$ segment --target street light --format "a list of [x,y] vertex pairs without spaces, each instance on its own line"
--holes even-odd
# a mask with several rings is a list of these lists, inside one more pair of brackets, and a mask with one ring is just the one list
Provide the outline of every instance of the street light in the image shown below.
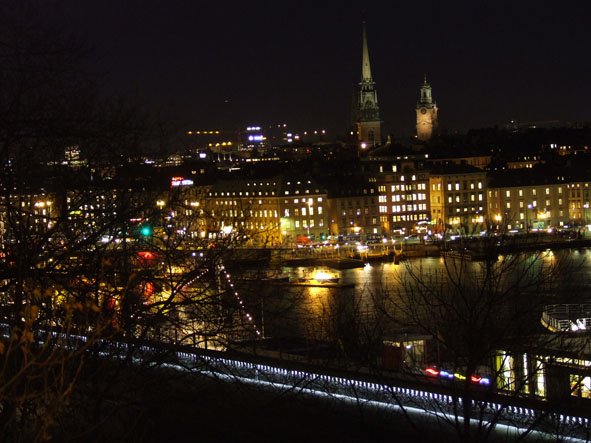
[[312,198],[310,198],[307,200],[308,212],[307,231],[307,235],[309,240],[310,240],[310,226],[312,207],[313,202]]
[[532,203],[527,205],[526,216],[526,231],[528,234],[530,229],[529,218],[529,209],[530,211],[533,207]]

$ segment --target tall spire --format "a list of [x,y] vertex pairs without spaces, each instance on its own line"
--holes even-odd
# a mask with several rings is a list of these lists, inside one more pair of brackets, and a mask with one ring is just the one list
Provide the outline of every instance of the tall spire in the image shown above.
[[358,142],[363,149],[381,144],[381,123],[379,113],[379,109],[375,84],[372,78],[369,56],[365,21],[363,22],[362,31],[362,44],[363,44],[361,80],[359,84],[356,121]]
[[372,82],[371,70],[369,56],[368,46],[367,42],[366,27],[365,22],[363,22],[363,29],[362,34],[363,44],[362,67],[362,82]]

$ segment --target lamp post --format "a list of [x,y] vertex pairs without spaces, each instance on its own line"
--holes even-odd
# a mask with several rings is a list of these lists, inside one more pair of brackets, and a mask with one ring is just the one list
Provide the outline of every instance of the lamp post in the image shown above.
[[496,221],[496,225],[495,229],[497,232],[501,230],[500,227],[501,229],[502,216],[499,214],[498,214],[494,216],[494,220]]
[[525,220],[526,218],[526,231],[528,234],[530,230],[529,217],[529,209],[530,211],[533,207],[532,203],[527,205]]
[[307,200],[308,212],[307,230],[307,234],[309,241],[310,239],[310,224],[312,213],[311,215],[313,201],[311,197]]

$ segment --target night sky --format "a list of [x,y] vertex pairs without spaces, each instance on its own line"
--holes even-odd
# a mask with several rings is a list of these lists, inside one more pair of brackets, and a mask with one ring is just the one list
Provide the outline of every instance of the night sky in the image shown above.
[[324,129],[335,136],[348,130],[353,87],[361,76],[361,22],[366,20],[372,72],[376,84],[384,131],[399,138],[414,132],[415,106],[424,72],[428,77],[440,110],[440,126],[451,132],[503,124],[513,119],[520,122],[556,120],[571,121],[591,121],[591,98],[590,15],[584,2],[480,1],[443,2],[360,1],[357,9],[345,2],[299,1],[238,2],[189,0],[63,0],[50,12],[65,20],[94,50],[93,66],[103,75],[107,93],[130,93],[139,95],[186,129],[234,128],[252,124],[265,125],[286,122],[293,130]]

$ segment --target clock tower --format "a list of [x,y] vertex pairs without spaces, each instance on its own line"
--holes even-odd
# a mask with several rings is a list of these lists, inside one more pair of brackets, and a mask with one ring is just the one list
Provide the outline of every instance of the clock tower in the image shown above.
[[420,97],[416,106],[416,131],[417,139],[421,141],[426,141],[430,140],[438,124],[438,109],[432,97],[431,88],[430,84],[427,81],[426,75],[425,75],[423,84],[420,89]]
[[357,139],[360,150],[367,149],[381,144],[381,124],[375,84],[372,78],[366,33],[365,22],[363,26],[362,42],[363,46],[362,63],[362,71],[361,80],[359,84],[357,105],[356,120],[355,124],[357,133]]

